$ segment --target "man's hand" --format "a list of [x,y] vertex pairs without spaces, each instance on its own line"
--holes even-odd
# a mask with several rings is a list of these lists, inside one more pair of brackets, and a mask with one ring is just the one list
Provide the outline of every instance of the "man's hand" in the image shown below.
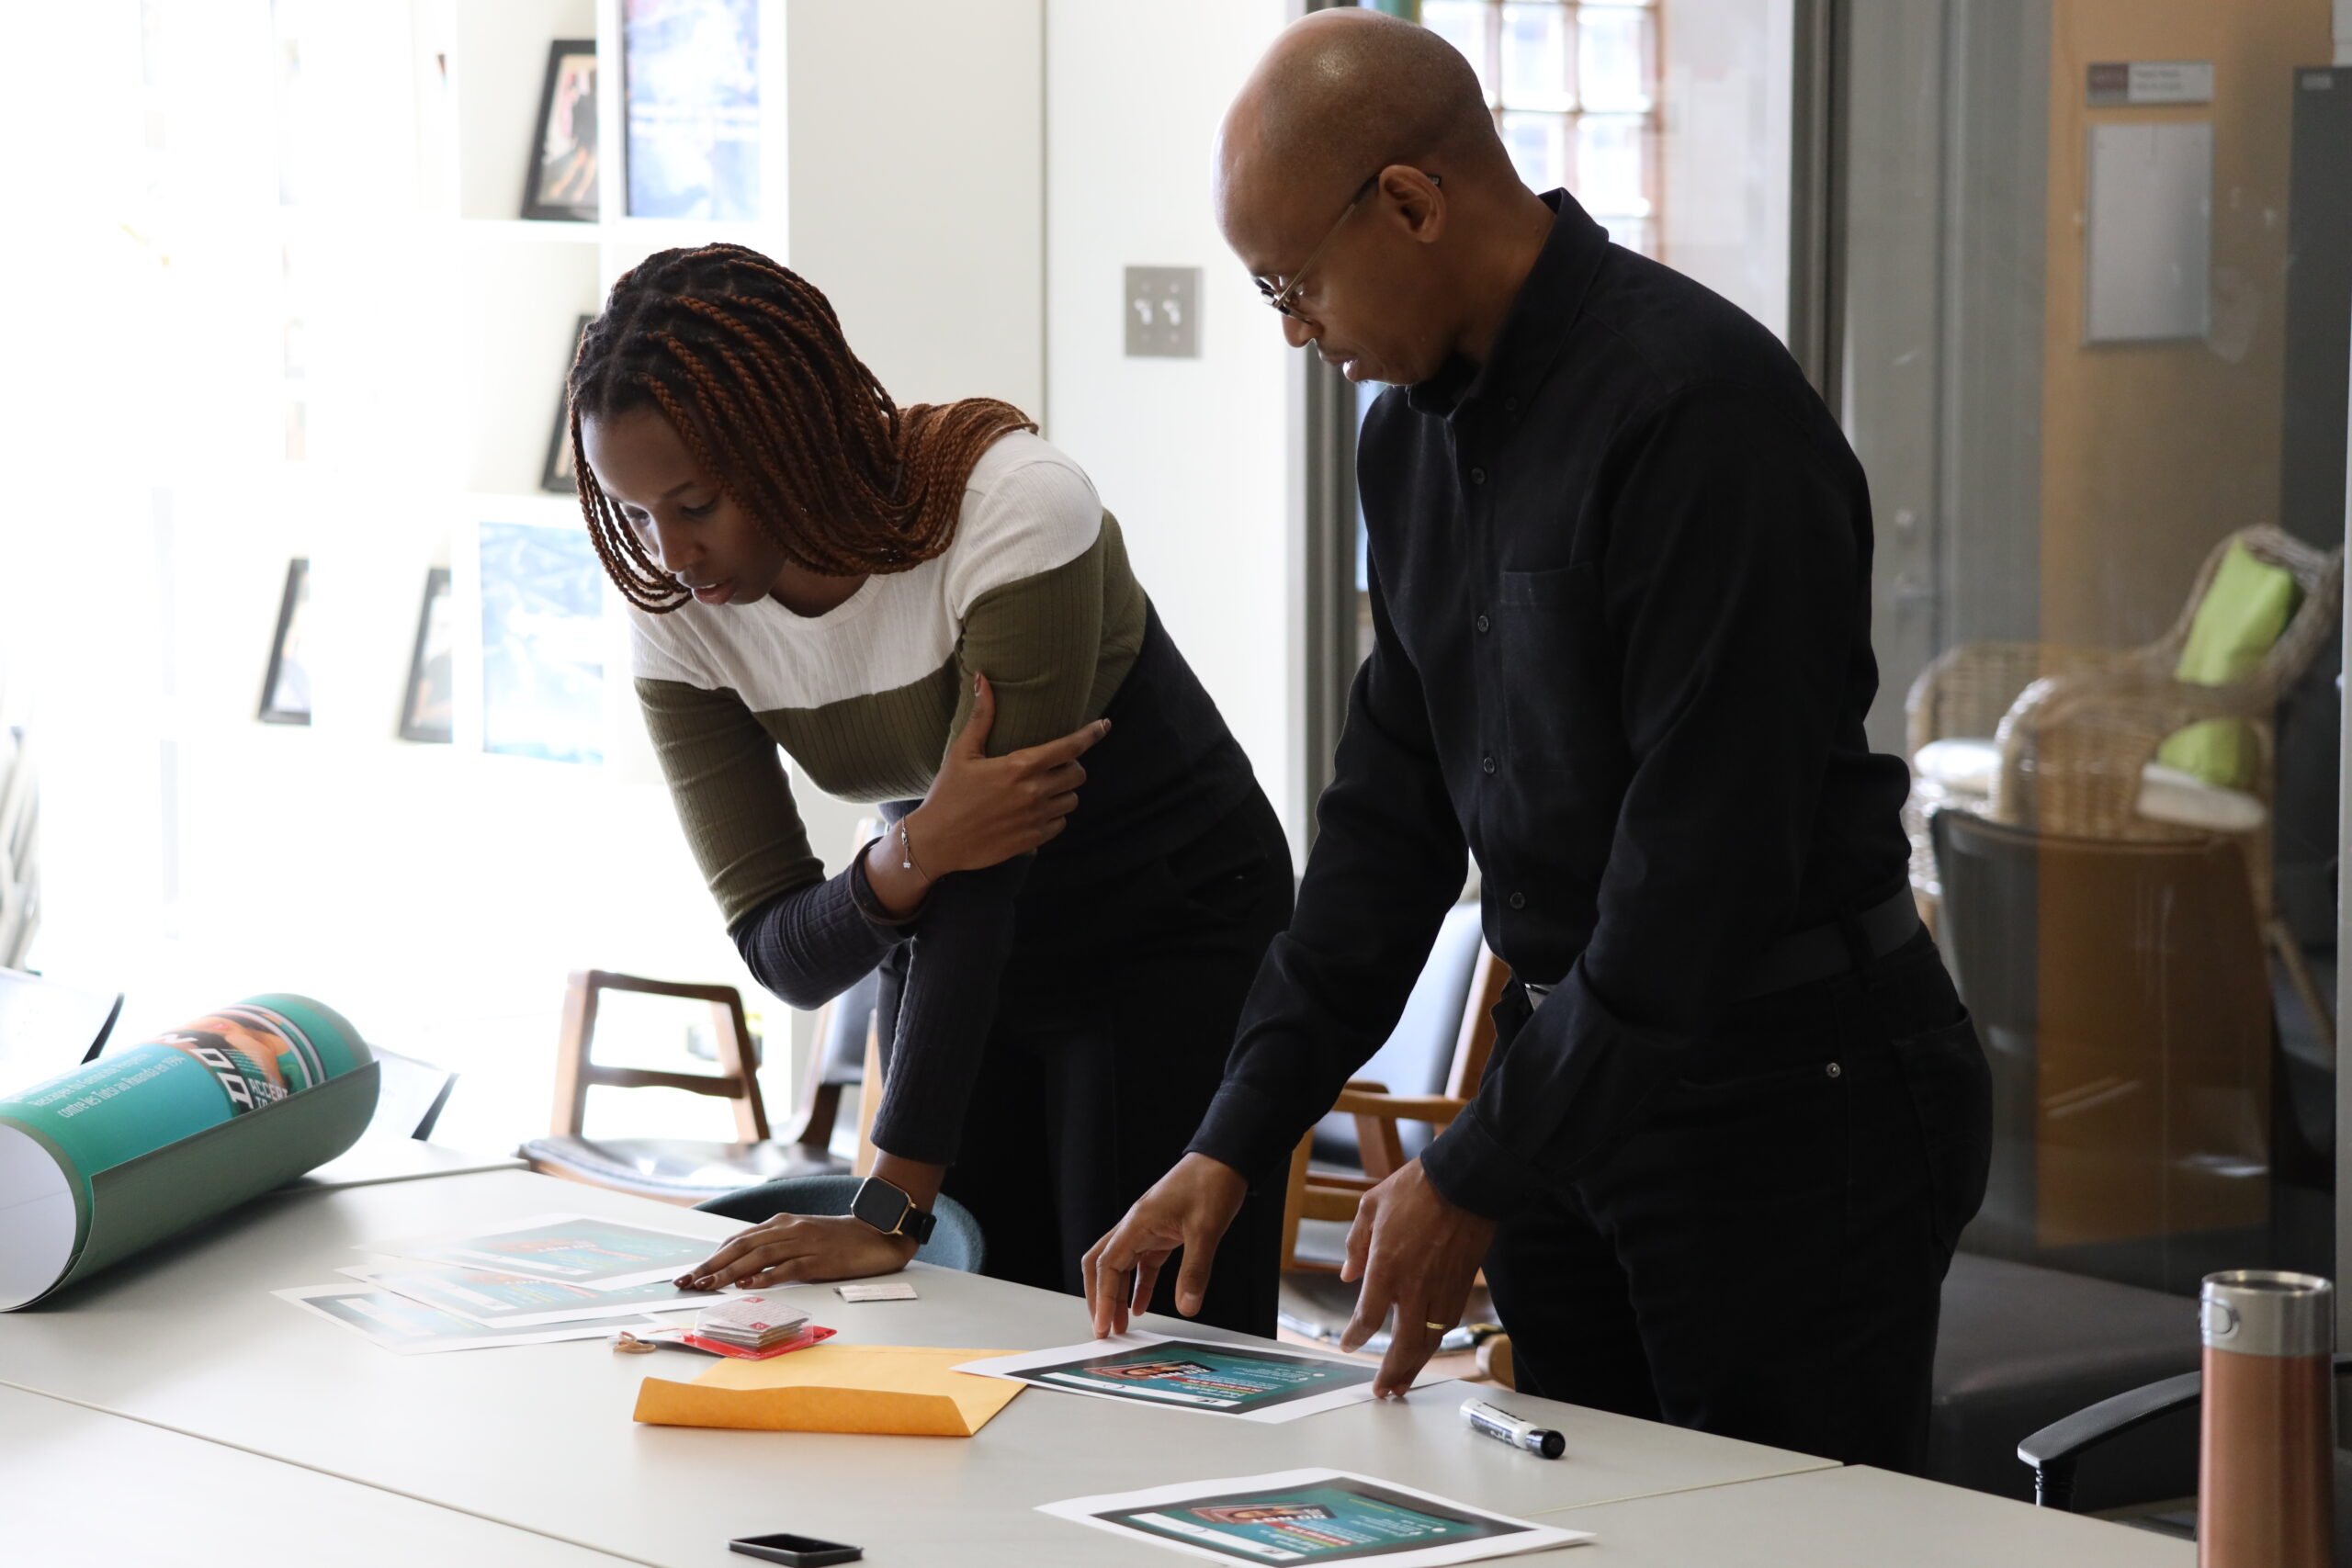
[[1180,1247],[1184,1253],[1176,1292],[1177,1310],[1190,1317],[1201,1310],[1216,1249],[1247,1194],[1247,1182],[1233,1168],[1202,1155],[1189,1154],[1135,1203],[1121,1222],[1086,1253],[1081,1269],[1096,1337],[1104,1337],[1125,1330],[1131,1311],[1148,1307],[1162,1267]]
[[737,1234],[710,1258],[678,1277],[673,1282],[684,1289],[764,1288],[794,1281],[853,1279],[899,1271],[913,1256],[918,1245],[909,1236],[886,1235],[863,1221],[846,1216],[802,1216],[780,1214]]
[[1473,1281],[1492,1240],[1496,1223],[1453,1205],[1438,1194],[1416,1158],[1363,1195],[1348,1237],[1342,1280],[1362,1281],[1356,1309],[1342,1337],[1341,1348],[1352,1352],[1378,1330],[1393,1304],[1396,1317],[1389,1348],[1375,1380],[1374,1392],[1380,1397],[1402,1397],[1436,1348],[1443,1333],[1461,1319]]

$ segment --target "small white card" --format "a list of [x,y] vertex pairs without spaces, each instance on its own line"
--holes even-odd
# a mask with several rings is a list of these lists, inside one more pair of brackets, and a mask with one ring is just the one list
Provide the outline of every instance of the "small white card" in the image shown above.
[[910,1300],[917,1298],[917,1292],[911,1285],[901,1281],[843,1284],[836,1287],[837,1294],[845,1302],[856,1303],[865,1302]]

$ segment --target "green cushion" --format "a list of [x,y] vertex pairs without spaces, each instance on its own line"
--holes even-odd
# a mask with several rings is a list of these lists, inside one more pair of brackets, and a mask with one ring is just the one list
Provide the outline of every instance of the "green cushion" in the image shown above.
[[[2257,560],[2240,542],[2232,544],[2196,613],[2175,674],[2182,682],[2209,686],[2227,685],[2251,675],[2283,633],[2299,594],[2290,572]],[[2256,738],[2246,724],[2232,718],[2196,723],[2165,739],[2156,760],[2218,787],[2241,788],[2252,782],[2258,757]]]

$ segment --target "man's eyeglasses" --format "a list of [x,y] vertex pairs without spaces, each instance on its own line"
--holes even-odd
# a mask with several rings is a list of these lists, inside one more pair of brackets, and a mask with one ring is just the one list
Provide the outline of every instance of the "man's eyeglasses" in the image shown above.
[[[1295,308],[1295,299],[1303,282],[1337,237],[1342,227],[1376,186],[1380,175],[1375,171],[1357,189],[1322,240],[1317,243],[1286,285],[1269,276],[1257,276],[1252,278],[1269,306],[1286,318],[1304,321],[1308,319]],[[1442,186],[1442,175],[1430,175],[1431,185]]]

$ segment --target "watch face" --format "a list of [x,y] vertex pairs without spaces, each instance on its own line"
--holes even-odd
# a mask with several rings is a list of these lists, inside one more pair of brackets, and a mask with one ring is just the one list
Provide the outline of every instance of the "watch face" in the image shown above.
[[899,1230],[911,1204],[905,1194],[888,1183],[870,1177],[861,1184],[853,1201],[852,1215],[881,1232],[893,1233]]

